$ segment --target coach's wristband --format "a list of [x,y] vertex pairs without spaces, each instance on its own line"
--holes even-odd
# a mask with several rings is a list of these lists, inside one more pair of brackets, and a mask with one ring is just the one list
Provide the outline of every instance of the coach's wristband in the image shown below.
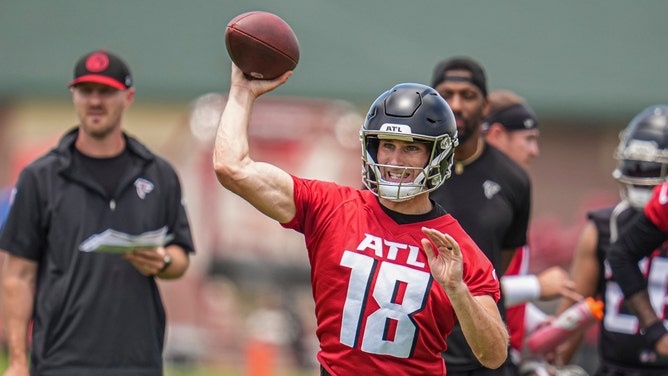
[[664,335],[668,334],[668,330],[666,330],[663,320],[659,320],[647,327],[640,330],[640,334],[644,337],[645,341],[653,348],[654,348],[656,344]]
[[507,308],[522,303],[535,300],[540,297],[541,289],[539,281],[536,275],[508,275],[501,278],[501,284],[503,293],[504,303]]

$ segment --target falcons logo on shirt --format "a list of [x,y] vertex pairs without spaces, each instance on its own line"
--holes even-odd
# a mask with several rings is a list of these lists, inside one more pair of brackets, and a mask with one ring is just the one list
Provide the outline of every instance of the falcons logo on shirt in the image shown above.
[[149,192],[150,194],[154,188],[154,184],[149,181],[145,179],[141,178],[138,178],[134,183],[138,197],[143,200]]
[[483,184],[483,188],[485,196],[489,199],[493,199],[491,198],[498,193],[501,189],[500,185],[499,184],[495,182],[490,180],[486,180]]

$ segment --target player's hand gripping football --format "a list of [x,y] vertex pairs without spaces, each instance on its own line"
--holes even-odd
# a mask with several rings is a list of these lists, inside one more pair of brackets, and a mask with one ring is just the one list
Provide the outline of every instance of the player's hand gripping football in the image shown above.
[[273,80],[259,80],[250,78],[243,73],[239,67],[232,63],[231,82],[231,87],[237,87],[250,93],[255,98],[257,98],[263,94],[273,90],[287,81],[293,72],[289,71],[285,73]]
[[462,256],[460,248],[457,242],[449,235],[434,229],[423,227],[422,231],[430,239],[422,239],[422,245],[425,250],[428,262],[433,276],[445,290],[447,293],[461,287],[463,271]]

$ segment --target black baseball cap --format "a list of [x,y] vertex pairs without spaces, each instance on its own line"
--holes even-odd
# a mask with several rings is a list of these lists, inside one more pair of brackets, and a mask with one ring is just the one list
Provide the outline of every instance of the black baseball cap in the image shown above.
[[506,130],[511,131],[534,129],[538,127],[538,123],[534,114],[525,104],[515,104],[488,115],[483,124],[483,129],[489,129],[490,126],[495,123],[500,123]]
[[85,55],[78,60],[74,69],[74,78],[68,85],[69,88],[80,83],[89,82],[103,84],[121,90],[129,89],[132,85],[132,79],[130,71],[126,63],[116,55],[109,52],[105,49],[91,52]]
[[[486,98],[488,93],[485,70],[480,63],[469,57],[463,56],[457,56],[440,62],[434,68],[432,76],[432,82],[431,86],[434,88],[444,81],[452,80],[453,81],[467,81],[479,88],[485,98]],[[450,76],[446,73],[453,70],[463,70],[471,72],[471,78],[466,78],[459,76]]]

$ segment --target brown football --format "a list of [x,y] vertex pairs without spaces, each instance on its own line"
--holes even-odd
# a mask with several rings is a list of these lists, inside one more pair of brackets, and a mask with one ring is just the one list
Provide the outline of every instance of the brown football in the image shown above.
[[300,54],[298,40],[293,30],[283,19],[272,13],[260,11],[254,11],[241,14],[232,19],[226,27],[225,36],[226,47],[231,60],[247,75],[257,79],[273,79],[290,70],[294,70],[298,63]]

